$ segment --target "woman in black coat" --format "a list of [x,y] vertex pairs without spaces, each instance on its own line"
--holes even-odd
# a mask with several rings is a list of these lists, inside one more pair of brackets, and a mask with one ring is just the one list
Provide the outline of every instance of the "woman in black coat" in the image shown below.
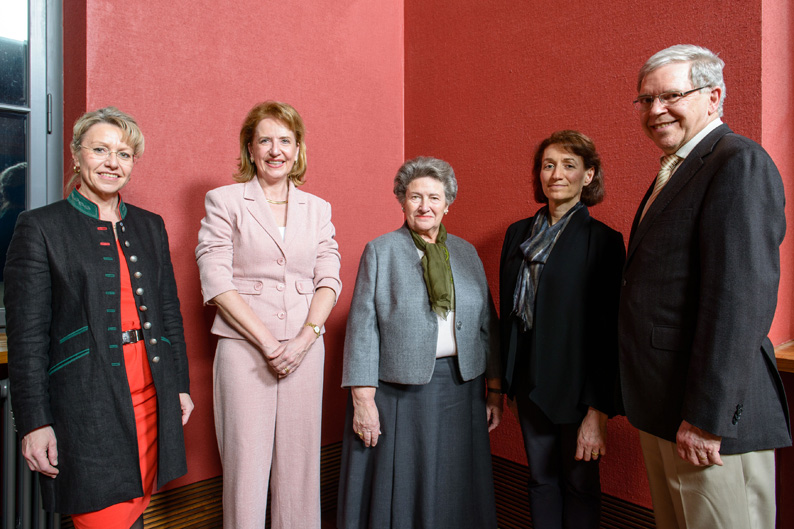
[[600,159],[591,140],[577,131],[558,131],[541,143],[534,157],[533,172],[536,201],[546,204],[534,216],[512,224],[506,232],[500,263],[500,324],[505,387],[509,397],[515,397],[530,470],[529,495],[533,526],[537,529],[560,528],[598,528],[600,512],[600,481],[597,460],[606,453],[606,420],[612,409],[614,384],[617,371],[617,312],[621,272],[625,254],[622,235],[590,216],[587,207],[599,203],[605,194]]
[[194,407],[189,394],[189,377],[181,317],[166,231],[160,216],[124,203],[118,192],[129,182],[132,168],[143,151],[144,139],[134,119],[110,106],[84,115],[76,121],[71,149],[77,186],[65,200],[20,214],[6,259],[5,287],[11,392],[22,452],[31,470],[39,471],[44,509],[71,514],[76,527],[130,528],[142,526],[142,514],[154,489],[187,472],[182,429]]

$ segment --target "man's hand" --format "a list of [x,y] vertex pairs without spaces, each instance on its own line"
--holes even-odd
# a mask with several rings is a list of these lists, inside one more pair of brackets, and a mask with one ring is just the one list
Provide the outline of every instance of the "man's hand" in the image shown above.
[[676,440],[678,455],[684,460],[696,466],[723,465],[719,452],[721,444],[721,437],[712,434],[692,425],[686,421],[682,421],[676,436]]

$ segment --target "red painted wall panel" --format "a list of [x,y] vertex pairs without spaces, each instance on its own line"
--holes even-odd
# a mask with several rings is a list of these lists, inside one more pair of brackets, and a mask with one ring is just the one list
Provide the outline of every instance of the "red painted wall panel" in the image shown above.
[[[291,1],[268,5],[246,0],[229,5],[205,0],[190,2],[64,0],[64,32],[67,140],[74,120],[83,110],[113,103],[137,117],[147,137],[147,151],[124,198],[163,215],[168,225],[188,338],[193,395],[199,407],[187,430],[190,473],[176,486],[219,474],[211,409],[211,369],[214,341],[208,333],[213,311],[201,307],[193,254],[205,191],[231,181],[239,126],[246,111],[257,101],[272,98],[293,103],[307,120],[309,163],[307,190],[331,201],[343,258],[344,292],[328,324],[323,443],[340,440],[346,394],[339,389],[344,325],[359,257],[365,242],[400,225],[401,215],[391,193],[391,178],[403,159],[403,140],[407,158],[425,153],[449,160],[456,170],[462,188],[447,220],[450,231],[474,242],[483,259],[493,292],[497,294],[498,256],[506,225],[535,211],[528,175],[534,146],[554,129],[577,128],[594,138],[606,165],[607,200],[592,213],[626,235],[637,205],[655,173],[657,150],[642,134],[630,102],[636,94],[636,71],[651,53],[678,42],[700,43],[720,53],[728,64],[725,72],[728,91],[725,121],[736,131],[763,143],[778,163],[790,194],[794,164],[790,148],[792,136],[790,88],[792,9],[783,0],[727,0],[717,6],[701,1],[621,3],[577,0],[560,7],[540,2],[407,0],[386,4],[322,0],[308,4]],[[636,433],[623,418],[610,422],[610,452],[602,466],[605,492],[645,505],[651,505]],[[794,336],[791,237],[783,247],[783,281],[772,336],[776,344]],[[492,437],[495,454],[523,463],[522,436],[510,414]]]
[[[761,1],[728,0],[719,4],[678,0],[662,4],[645,0],[631,3],[594,0],[553,4],[538,1],[510,2],[498,0],[408,0],[405,5],[406,157],[429,153],[451,162],[457,173],[461,189],[446,221],[450,231],[474,243],[483,259],[493,294],[497,293],[499,253],[505,229],[514,221],[531,215],[538,207],[532,199],[530,172],[535,145],[555,130],[572,127],[592,136],[604,160],[607,198],[590,212],[627,236],[639,202],[656,174],[660,152],[642,132],[631,102],[636,95],[636,75],[643,62],[656,51],[677,43],[699,43],[719,53],[726,62],[727,97],[724,121],[737,132],[762,141],[761,74]],[[602,465],[603,491],[639,504],[651,506],[637,433],[623,418],[609,422],[609,452]],[[525,463],[521,435],[515,419],[511,417],[493,435],[493,452],[498,455]],[[780,339],[790,335],[790,315],[777,319],[772,333]],[[784,271],[791,275],[791,262]]]
[[[794,82],[794,7],[791,3],[777,0],[763,0],[762,35],[762,114],[763,126],[761,142],[770,154],[779,168],[785,184],[788,219],[794,219],[794,127],[794,102],[791,96],[791,88]],[[794,229],[794,222],[790,222],[787,237],[781,249],[782,271],[778,305],[772,336],[773,343],[778,344],[794,338],[794,274],[790,273],[794,266],[794,238],[791,234]]]
[[331,202],[342,259],[343,293],[327,325],[323,432],[323,444],[341,440],[346,394],[340,388],[344,328],[360,255],[367,240],[399,226],[401,217],[391,191],[391,181],[403,158],[403,61],[402,2],[376,3],[341,0],[262,2],[243,0],[237,2],[189,1],[64,0],[64,48],[66,52],[66,135],[71,138],[71,123],[83,111],[113,104],[135,116],[146,137],[146,151],[123,194],[126,201],[162,214],[167,225],[187,336],[193,397],[197,408],[186,429],[189,474],[171,486],[186,484],[220,474],[212,411],[212,365],[215,343],[209,332],[214,310],[202,307],[194,252],[206,191],[231,182],[238,150],[238,129],[247,111],[256,103],[271,98],[288,102],[299,110],[307,126],[308,173],[304,189]]
[[[794,7],[791,2],[772,0],[762,0],[762,143],[775,161],[783,177],[787,201],[788,235],[781,249],[781,266],[782,270],[777,311],[772,336],[773,343],[778,344],[794,338],[794,239],[792,232],[794,228],[794,173],[794,122],[791,118],[794,113],[794,103],[791,96],[791,87],[794,83],[794,45],[792,34],[794,30]],[[778,528],[794,529],[794,447],[777,451]],[[783,378],[790,409],[794,409],[794,374],[784,373]]]

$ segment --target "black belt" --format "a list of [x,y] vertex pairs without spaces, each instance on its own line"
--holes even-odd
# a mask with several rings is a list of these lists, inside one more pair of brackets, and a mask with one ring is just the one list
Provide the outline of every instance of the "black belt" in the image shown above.
[[122,332],[122,345],[132,344],[144,339],[144,334],[142,330],[138,329],[131,330]]

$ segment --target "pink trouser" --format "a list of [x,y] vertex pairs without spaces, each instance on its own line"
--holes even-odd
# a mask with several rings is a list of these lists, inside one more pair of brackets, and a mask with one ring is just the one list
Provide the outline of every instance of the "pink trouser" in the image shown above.
[[214,409],[216,432],[223,469],[223,508],[225,529],[262,529],[265,524],[269,476],[272,476],[271,528],[276,529],[320,529],[320,446],[324,348],[322,338],[317,340],[296,370],[280,380],[269,367],[262,354],[247,341],[228,338],[219,338],[214,364]]

